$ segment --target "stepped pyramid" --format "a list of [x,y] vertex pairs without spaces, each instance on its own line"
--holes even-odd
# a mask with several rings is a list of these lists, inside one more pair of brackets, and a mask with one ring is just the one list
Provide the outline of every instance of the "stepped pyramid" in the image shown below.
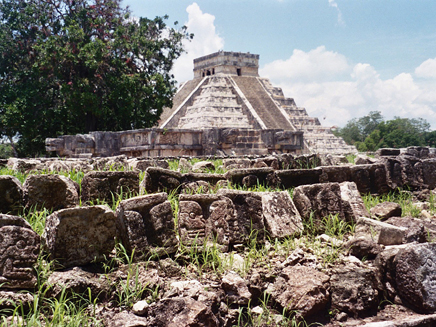
[[[247,53],[226,52],[220,51],[194,60],[194,79],[184,83],[180,87],[173,100],[173,107],[165,109],[161,116],[159,127],[163,129],[189,129],[230,128],[254,130],[270,130],[299,131],[303,132],[304,153],[325,153],[340,154],[357,152],[356,147],[347,145],[342,139],[335,136],[328,127],[323,127],[317,118],[309,116],[304,108],[297,107],[293,99],[285,97],[281,89],[272,85],[268,79],[259,77],[258,70],[259,55]],[[253,133],[251,143],[262,143],[256,137],[259,133]]]

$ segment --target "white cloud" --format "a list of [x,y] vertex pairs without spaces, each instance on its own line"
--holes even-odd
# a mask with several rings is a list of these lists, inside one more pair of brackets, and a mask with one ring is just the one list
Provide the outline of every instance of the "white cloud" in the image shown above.
[[[308,52],[295,49],[290,59],[283,61],[275,61],[266,65],[260,71],[261,76],[270,78],[273,85],[281,86],[286,96],[294,98],[298,106],[305,107],[309,115],[318,117],[324,126],[343,126],[352,118],[365,116],[371,111],[380,111],[386,119],[393,119],[394,115],[404,118],[425,118],[436,130],[436,81],[431,79],[421,80],[415,80],[411,73],[401,73],[391,79],[382,79],[373,66],[366,63],[358,63],[353,65],[341,54],[328,51],[323,47],[319,47]],[[421,64],[415,71],[416,76],[423,76],[423,67],[435,64],[436,60],[430,59]],[[309,75],[311,80],[304,78],[304,74]]]
[[203,13],[198,4],[195,2],[188,6],[186,10],[188,14],[188,22],[185,23],[189,33],[194,33],[194,39],[191,41],[184,41],[184,46],[187,53],[185,53],[174,63],[173,73],[177,81],[182,82],[193,78],[193,59],[205,55],[215,52],[222,49],[224,45],[224,40],[217,34],[214,23],[215,16],[207,13]]
[[328,0],[329,4],[329,6],[336,8],[338,16],[337,21],[338,25],[343,26],[345,26],[345,23],[342,17],[342,13],[337,4],[335,0]]
[[269,77],[277,81],[289,82],[321,80],[331,80],[333,76],[337,77],[349,72],[350,67],[345,56],[331,51],[327,51],[324,46],[320,46],[315,49],[308,52],[296,49],[290,58],[284,61],[282,60],[277,60],[264,66],[260,71],[261,76]]
[[415,69],[415,73],[417,77],[428,78],[436,78],[436,58],[432,59],[429,59],[425,61],[419,66]]

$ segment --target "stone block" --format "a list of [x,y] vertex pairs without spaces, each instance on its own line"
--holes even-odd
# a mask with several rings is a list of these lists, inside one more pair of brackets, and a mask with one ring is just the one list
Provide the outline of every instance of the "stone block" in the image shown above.
[[328,290],[329,286],[329,276],[311,267],[301,266],[295,266],[284,268],[274,282],[267,287],[266,292],[271,295],[272,299],[279,304],[289,312],[295,310],[304,318],[312,316],[321,315],[323,311],[327,308],[330,298]]
[[116,228],[116,219],[115,214],[108,206],[98,205],[100,206],[80,207],[58,210],[46,218],[46,224],[42,238],[45,251],[49,253],[51,259],[56,261],[61,265],[65,267],[79,266],[88,264],[92,262],[98,262],[103,260],[110,254],[113,249],[115,244]]
[[222,250],[226,251],[231,241],[237,237],[238,232],[234,206],[230,199],[226,197],[213,194],[205,194],[187,195],[181,194],[179,198],[178,228],[181,242],[185,245],[189,246],[196,245],[201,247],[207,243],[216,243],[222,247]]
[[[269,178],[274,172],[273,168],[268,167],[266,168],[256,168],[238,169],[234,169],[229,171],[225,173],[225,177],[235,185],[244,185],[248,187],[252,187],[258,184],[263,185],[267,185]],[[249,179],[245,177],[250,176]],[[244,177],[245,179],[245,185],[244,182]]]
[[262,197],[260,193],[224,189],[220,189],[217,194],[228,198],[231,200],[235,209],[235,217],[232,223],[229,223],[230,233],[230,244],[241,244],[249,242],[250,240],[254,238],[260,242],[263,242],[265,237],[265,228],[263,216]]
[[396,156],[400,155],[401,151],[400,149],[390,148],[381,148],[376,151],[376,155],[379,157],[388,156]]
[[153,193],[165,191],[165,192],[170,193],[174,191],[177,193],[180,192],[180,187],[182,178],[182,174],[178,172],[167,169],[156,167],[147,168],[145,176],[140,186],[141,192],[142,193],[144,189],[148,193]]
[[103,200],[110,204],[115,200],[116,201],[119,195],[130,195],[130,196],[138,194],[139,190],[139,173],[134,171],[94,171],[86,174],[82,180],[82,191],[81,198],[84,203],[89,203],[92,201]]
[[172,253],[176,250],[178,243],[176,236],[172,209],[166,193],[159,193],[135,197],[121,201],[117,209],[117,225],[118,233],[125,247],[131,253],[134,248],[139,257],[150,252],[159,254]]
[[378,281],[377,276],[374,269],[353,266],[349,267],[336,268],[333,272],[330,279],[331,305],[331,308],[340,312],[345,312],[357,318],[359,316],[373,314],[377,312],[377,309],[380,302],[380,293],[381,285]]
[[355,237],[365,237],[371,239],[375,242],[379,244],[388,245],[394,245],[403,244],[405,240],[407,233],[407,228],[403,227],[399,227],[373,219],[361,217],[357,221],[355,228]]
[[369,217],[369,214],[366,208],[362,198],[359,192],[355,183],[353,182],[344,182],[340,184],[340,188],[342,204],[342,209],[345,217],[347,221],[351,221],[356,222],[359,217]]
[[0,178],[0,213],[4,213],[17,214],[19,211],[23,203],[22,200],[22,186],[19,180],[15,176],[2,175]]
[[293,198],[294,203],[303,219],[307,220],[312,215],[313,220],[319,222],[325,217],[332,215],[338,215],[341,219],[345,219],[343,207],[343,203],[341,197],[341,191],[339,183],[319,183],[321,184],[305,185],[299,186],[294,189]]
[[358,189],[361,194],[373,193],[381,194],[388,193],[391,189],[388,185],[387,178],[387,174],[385,166],[383,163],[378,164],[356,165],[350,167],[351,176],[350,180],[356,183]]
[[46,208],[50,210],[56,210],[73,207],[79,204],[79,185],[71,180],[71,179],[62,175],[48,174],[50,175],[29,175],[26,179],[23,185],[23,197],[26,208],[35,208],[39,210]]
[[422,161],[422,169],[424,181],[424,184],[430,189],[434,189],[436,186],[436,159],[434,158],[430,158],[432,159],[427,159]]
[[324,167],[320,167],[322,171],[321,175],[319,176],[319,180],[321,183],[330,182],[336,182],[340,183],[348,181],[351,181],[351,171],[350,166],[322,166]]
[[33,267],[37,260],[39,254],[40,242],[40,237],[23,218],[15,216],[0,214],[0,247],[1,251],[0,270],[0,287],[8,289],[25,289],[34,288],[37,283],[37,277]]
[[401,217],[402,213],[402,209],[400,205],[398,203],[386,201],[378,204],[372,208],[370,209],[371,217],[373,217],[383,221],[388,219],[391,217]]
[[322,170],[318,168],[313,169],[297,169],[276,171],[275,173],[279,179],[282,187],[287,189],[300,186],[301,185],[306,185],[320,183],[320,177]]
[[282,238],[291,236],[303,230],[303,226],[301,217],[287,190],[282,192],[267,192],[261,193],[263,215],[265,227],[268,234],[271,238]]
[[432,313],[436,311],[436,265],[435,261],[436,253],[436,243],[425,243],[423,244],[411,244],[404,248],[399,250],[394,259],[394,265],[396,288],[399,295],[402,301],[415,310],[422,313]]

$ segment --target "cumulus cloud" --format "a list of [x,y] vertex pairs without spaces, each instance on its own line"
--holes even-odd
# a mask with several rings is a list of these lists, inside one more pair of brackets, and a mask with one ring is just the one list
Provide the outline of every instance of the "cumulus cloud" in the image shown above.
[[[323,47],[319,47],[308,52],[295,49],[290,59],[283,61],[276,61],[265,65],[260,71],[260,75],[271,79],[272,84],[282,87],[286,96],[294,98],[298,106],[305,107],[310,115],[320,118],[322,124],[326,126],[343,126],[352,118],[365,116],[371,111],[380,111],[386,119],[391,119],[395,116],[406,118],[425,118],[436,130],[436,80],[431,79],[415,80],[411,73],[402,73],[390,79],[382,79],[374,67],[366,63],[351,64],[349,60],[339,53],[328,51]],[[430,59],[421,64],[415,71],[415,75],[421,77],[433,77],[423,74],[436,60]],[[305,79],[303,76],[306,71],[311,80]]]
[[345,26],[345,23],[342,17],[342,13],[337,4],[335,0],[328,0],[329,4],[329,6],[336,8],[338,17],[337,20],[338,25],[343,26]]
[[194,33],[194,39],[191,41],[184,40],[184,47],[187,52],[182,55],[175,63],[173,70],[173,73],[177,81],[182,82],[193,78],[193,59],[205,55],[215,52],[222,49],[224,45],[224,40],[218,35],[214,24],[215,16],[207,13],[203,13],[198,4],[195,2],[188,6],[186,10],[188,14],[188,20],[185,24],[187,27],[189,33]]
[[436,79],[436,58],[432,59],[429,59],[425,61],[419,66],[415,69],[415,73],[417,77],[428,78],[432,78]]
[[306,52],[296,49],[288,60],[277,60],[271,63],[265,65],[261,71],[261,76],[266,75],[274,80],[283,82],[287,81],[289,82],[321,80],[329,80],[349,72],[350,67],[345,56],[331,51],[327,51],[325,46],[320,46],[315,49]]

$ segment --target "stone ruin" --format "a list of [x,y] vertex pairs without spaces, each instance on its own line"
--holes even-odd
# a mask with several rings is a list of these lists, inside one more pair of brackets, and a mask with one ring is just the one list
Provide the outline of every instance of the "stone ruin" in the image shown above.
[[191,156],[212,155],[265,155],[273,153],[332,153],[336,154],[357,152],[354,146],[349,146],[340,138],[333,135],[330,128],[321,126],[318,118],[308,116],[305,108],[297,107],[294,99],[285,97],[281,89],[272,85],[268,79],[260,77],[258,73],[259,63],[259,55],[252,54],[220,51],[194,60],[194,79],[186,82],[181,85],[173,100],[173,107],[164,109],[158,128],[116,132],[92,132],[86,135],[64,136],[46,139],[46,150],[56,152],[58,156],[75,157],[96,157],[117,155],[161,157],[187,155]]
[[[116,237],[135,260],[133,264],[137,270],[137,280],[143,287],[156,288],[160,296],[152,301],[138,301],[131,309],[113,310],[106,308],[99,310],[105,326],[220,326],[234,326],[242,309],[262,314],[261,299],[266,295],[277,309],[295,312],[308,321],[319,321],[329,316],[325,326],[390,326],[394,327],[433,326],[436,322],[436,263],[436,219],[423,209],[420,218],[402,217],[401,208],[392,203],[383,203],[367,211],[360,194],[367,193],[388,193],[400,186],[411,190],[423,201],[429,201],[430,191],[436,187],[436,157],[424,148],[409,148],[402,153],[398,150],[380,150],[377,158],[359,157],[357,165],[328,165],[316,156],[295,157],[290,154],[252,159],[223,159],[223,165],[227,172],[223,174],[170,171],[164,161],[121,157],[95,159],[38,160],[9,159],[7,166],[24,171],[83,167],[87,171],[82,181],[82,190],[70,180],[52,175],[30,175],[22,185],[15,177],[7,176],[0,177],[0,281],[0,296],[2,308],[13,308],[13,301],[34,302],[33,296],[20,290],[32,290],[37,284],[37,277],[33,268],[41,249],[61,266],[49,276],[47,294],[54,297],[64,292],[90,292],[102,302],[107,301],[126,277],[122,268],[112,273],[99,273],[93,265],[112,256]],[[267,265],[250,268],[246,275],[237,272],[246,249],[253,240],[271,250],[275,241],[293,237],[302,231],[309,220],[320,226],[323,219],[334,214],[340,221],[355,222],[354,235],[345,241],[321,233],[310,247],[302,244],[281,254],[265,253]],[[207,246],[219,246],[223,259],[232,252],[233,269],[213,277],[204,274],[201,278],[180,265],[186,259],[182,253],[175,254],[182,247],[202,251]],[[55,210],[47,217],[41,238],[23,218],[7,214],[16,208],[30,206]],[[288,191],[264,192],[242,191],[224,187],[228,184],[250,187],[261,184],[294,190],[292,198]],[[114,194],[134,192],[130,198],[120,201],[115,211],[104,205],[91,205],[94,199],[111,201]],[[342,252],[333,264],[324,264],[319,260],[335,248],[341,248]],[[113,167],[135,167],[135,171],[91,171]],[[178,207],[172,207],[167,193],[178,197]],[[301,169],[309,160],[313,168]],[[143,181],[139,177],[139,170],[145,171]],[[322,243],[325,251],[316,255]],[[113,192],[101,192],[105,187]],[[160,259],[150,260],[150,254]],[[199,169],[208,165],[195,165]]]

